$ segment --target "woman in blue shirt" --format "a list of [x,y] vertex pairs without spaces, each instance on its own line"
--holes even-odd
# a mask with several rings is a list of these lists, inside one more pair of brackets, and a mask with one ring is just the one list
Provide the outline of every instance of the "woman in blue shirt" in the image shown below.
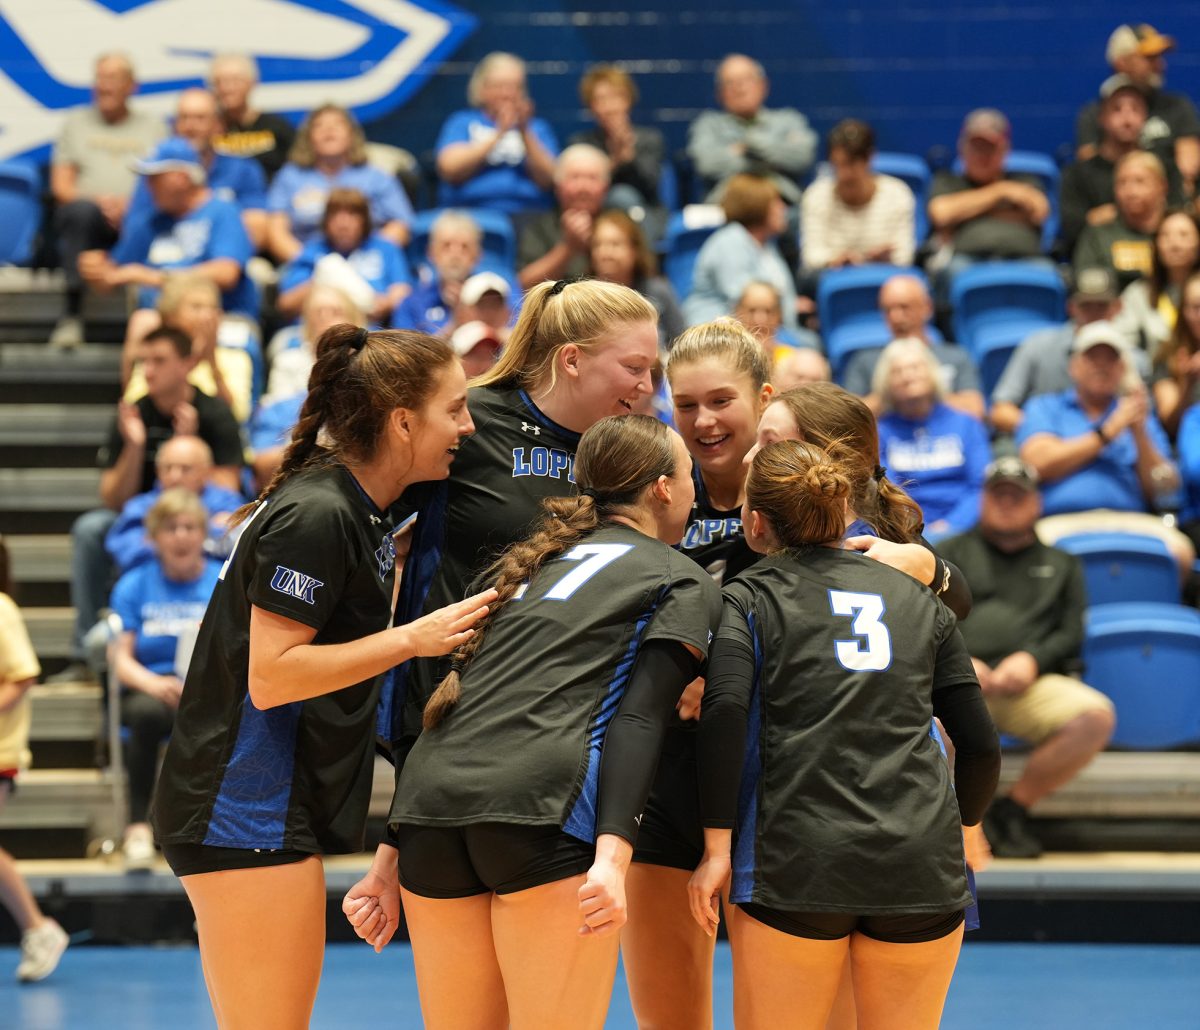
[[170,734],[183,686],[177,654],[181,638],[194,637],[218,578],[220,563],[210,560],[203,550],[209,518],[198,496],[183,487],[164,491],[146,515],[145,524],[157,558],[134,567],[119,579],[111,596],[111,608],[122,620],[123,630],[112,646],[111,661],[123,689],[121,703],[122,723],[130,730],[125,755],[129,779],[129,820],[123,847],[127,865],[142,868],[153,863],[155,852],[147,814],[155,777],[159,745]]

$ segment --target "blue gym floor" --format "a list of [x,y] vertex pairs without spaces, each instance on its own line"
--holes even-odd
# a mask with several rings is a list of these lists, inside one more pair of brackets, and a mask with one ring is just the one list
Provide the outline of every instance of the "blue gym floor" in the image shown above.
[[[962,953],[942,1024],[948,1030],[1075,1030],[1153,1028],[1157,1030],[1196,1030],[1200,1025],[1200,947],[1021,944],[968,944]],[[207,1030],[213,1026],[196,951],[192,948],[80,947],[69,950],[55,976],[41,984],[17,987],[10,977],[18,959],[15,948],[0,948],[0,1025],[7,1030]],[[312,1026],[321,1028],[384,1026],[401,1030],[421,1025],[415,983],[408,947],[393,945],[377,956],[365,946],[330,945]],[[727,945],[717,954],[716,995],[717,1027],[730,1027],[731,975]],[[617,1030],[635,1027],[622,982],[618,981],[608,1026]]]

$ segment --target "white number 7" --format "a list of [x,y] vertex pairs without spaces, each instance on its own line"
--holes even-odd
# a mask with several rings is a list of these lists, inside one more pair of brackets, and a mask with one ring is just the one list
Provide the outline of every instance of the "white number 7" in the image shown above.
[[885,607],[881,595],[846,591],[829,590],[832,614],[852,617],[851,630],[860,639],[835,641],[835,651],[839,664],[851,671],[884,671],[890,666],[892,657],[890,633],[881,620]]
[[588,580],[606,566],[633,548],[630,544],[580,544],[562,556],[562,560],[579,561],[586,558],[579,567],[565,576],[548,592],[544,595],[545,599],[566,600]]

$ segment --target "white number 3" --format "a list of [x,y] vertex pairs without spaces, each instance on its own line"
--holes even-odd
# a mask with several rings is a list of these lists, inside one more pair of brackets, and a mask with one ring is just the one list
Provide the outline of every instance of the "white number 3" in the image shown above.
[[858,639],[835,640],[835,651],[839,664],[851,671],[884,671],[891,665],[892,651],[890,632],[881,620],[885,609],[882,597],[876,594],[831,590],[829,594],[832,614],[852,617],[851,630]]

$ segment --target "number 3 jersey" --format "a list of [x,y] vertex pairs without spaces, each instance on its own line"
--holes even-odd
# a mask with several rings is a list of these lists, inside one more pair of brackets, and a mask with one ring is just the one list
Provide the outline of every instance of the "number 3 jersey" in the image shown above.
[[714,652],[727,640],[752,647],[755,660],[733,855],[732,900],[796,911],[838,911],[868,914],[954,910],[972,903],[964,871],[959,814],[946,761],[931,733],[933,691],[976,679],[952,613],[928,589],[906,575],[856,553],[822,546],[767,556],[725,588],[723,613]]
[[720,611],[720,593],[703,569],[665,544],[623,525],[607,525],[541,567],[521,596],[502,608],[462,678],[462,697],[439,727],[422,733],[402,769],[390,817],[391,824],[464,825],[479,822],[558,826],[581,840],[593,840],[601,750],[608,725],[622,703],[639,646],[654,640],[680,641],[705,654]]

